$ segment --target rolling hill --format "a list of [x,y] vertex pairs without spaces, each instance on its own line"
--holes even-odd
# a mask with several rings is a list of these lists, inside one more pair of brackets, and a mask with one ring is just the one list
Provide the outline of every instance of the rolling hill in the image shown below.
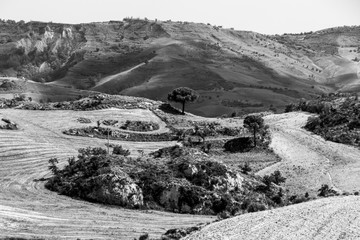
[[9,21],[0,23],[0,74],[11,76],[20,76],[37,81],[44,82],[48,85],[58,85],[107,93],[147,97],[156,100],[166,100],[167,93],[175,87],[186,86],[197,90],[201,95],[199,101],[189,107],[190,112],[205,116],[218,116],[235,112],[239,113],[259,111],[271,108],[281,110],[289,102],[323,93],[337,91],[358,91],[360,87],[359,77],[360,39],[360,27],[341,27],[300,34],[268,35],[253,32],[224,29],[220,26],[213,26],[209,24],[135,19],[125,19],[121,21],[114,21],[73,25],[67,24],[32,22],[25,23]]

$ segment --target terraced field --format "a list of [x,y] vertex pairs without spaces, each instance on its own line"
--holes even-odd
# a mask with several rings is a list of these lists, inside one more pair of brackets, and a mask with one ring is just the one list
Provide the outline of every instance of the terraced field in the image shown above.
[[[79,117],[86,117],[92,119],[133,119],[140,120],[144,118],[160,123],[160,131],[167,131],[163,122],[148,110],[102,110],[81,112],[67,111],[40,111],[8,110],[1,109],[0,118],[8,118],[20,125],[20,130],[15,131],[5,130],[0,130],[0,237],[10,236],[23,237],[40,237],[48,239],[132,239],[139,236],[145,232],[149,232],[151,237],[158,237],[168,229],[183,226],[191,226],[201,223],[212,221],[214,217],[204,216],[182,215],[164,212],[132,210],[86,202],[59,195],[44,188],[44,182],[38,180],[49,176],[48,159],[52,157],[59,157],[60,164],[64,164],[69,156],[77,155],[77,148],[89,146],[104,146],[107,140],[94,138],[75,137],[62,134],[62,130],[72,127],[79,127],[83,126],[75,120]],[[142,150],[147,153],[156,149],[176,144],[172,142],[153,142],[147,143],[111,141],[132,150],[132,154],[137,154],[137,150]]]

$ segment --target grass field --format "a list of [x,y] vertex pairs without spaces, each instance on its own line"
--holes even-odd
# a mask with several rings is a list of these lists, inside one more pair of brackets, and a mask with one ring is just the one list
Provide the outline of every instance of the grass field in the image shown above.
[[[94,138],[74,137],[62,134],[60,130],[82,125],[76,121],[77,117],[86,117],[91,119],[106,118],[119,118],[123,119],[132,118],[140,119],[145,118],[159,121],[155,115],[145,110],[129,111],[105,110],[81,112],[63,111],[40,111],[0,110],[0,117],[10,119],[19,124],[21,130],[13,131],[0,130],[0,219],[0,237],[10,236],[23,237],[41,237],[47,239],[90,239],[132,239],[139,236],[145,232],[149,232],[152,238],[164,233],[167,229],[184,226],[191,226],[201,223],[212,221],[215,217],[183,215],[161,212],[151,211],[129,210],[118,207],[90,203],[59,195],[44,188],[44,182],[36,180],[48,177],[50,173],[48,169],[48,160],[53,157],[58,157],[61,165],[65,164],[68,157],[77,155],[77,148],[92,146],[100,146],[105,147],[106,140]],[[136,155],[138,150],[142,150],[146,153],[168,146],[174,145],[174,142],[145,143],[111,141],[131,150],[132,155]]]

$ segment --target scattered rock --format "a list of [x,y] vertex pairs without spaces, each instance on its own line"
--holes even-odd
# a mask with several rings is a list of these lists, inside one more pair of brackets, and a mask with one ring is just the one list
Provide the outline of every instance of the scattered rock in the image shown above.
[[8,119],[2,118],[1,120],[7,124],[3,125],[0,125],[0,129],[16,130],[18,129],[18,125],[14,122],[13,122]]

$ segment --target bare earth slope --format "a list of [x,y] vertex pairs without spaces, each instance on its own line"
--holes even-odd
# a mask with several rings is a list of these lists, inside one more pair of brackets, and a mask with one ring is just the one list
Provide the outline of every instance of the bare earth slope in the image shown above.
[[[78,148],[89,146],[104,146],[106,140],[93,138],[75,137],[62,134],[61,130],[71,127],[83,126],[75,120],[79,117],[87,117],[94,120],[99,118],[108,119],[139,119],[146,118],[156,122],[161,121],[153,113],[147,110],[103,110],[82,112],[62,111],[41,111],[7,110],[1,109],[0,118],[7,118],[19,124],[21,129],[17,131],[0,130],[0,237],[8,236],[25,237],[41,237],[47,239],[132,239],[139,236],[145,232],[149,232],[152,237],[157,237],[168,229],[183,226],[192,226],[198,223],[211,221],[214,217],[204,216],[183,215],[161,212],[151,211],[129,210],[121,208],[86,202],[59,195],[44,188],[44,182],[35,180],[49,176],[48,159],[52,157],[58,157],[61,164],[65,163],[68,157],[76,155]],[[147,153],[162,147],[173,145],[173,142],[148,143],[127,142],[113,141],[131,149],[133,154],[137,150],[143,150]],[[164,125],[160,124],[160,131],[166,131]]]
[[[341,191],[352,191],[360,189],[360,184],[358,180],[360,176],[360,150],[346,145],[325,141],[320,137],[312,134],[301,128],[310,114],[296,112],[278,115],[270,115],[265,118],[272,132],[272,147],[276,153],[280,155],[282,161],[258,172],[262,175],[271,173],[279,169],[287,178],[285,186],[290,189],[290,193],[301,194],[308,192],[313,196],[321,185],[326,183]],[[185,239],[191,240],[208,239],[304,239],[358,239],[360,235],[360,204],[360,197],[356,196],[347,197],[333,197],[290,206],[269,211],[247,214],[209,225],[199,232]]]
[[286,240],[320,240],[324,239],[328,240],[349,239],[360,239],[360,197],[353,196],[347,197],[333,197],[295,205],[274,210],[246,214],[209,225],[200,231],[184,239],[188,240]]

